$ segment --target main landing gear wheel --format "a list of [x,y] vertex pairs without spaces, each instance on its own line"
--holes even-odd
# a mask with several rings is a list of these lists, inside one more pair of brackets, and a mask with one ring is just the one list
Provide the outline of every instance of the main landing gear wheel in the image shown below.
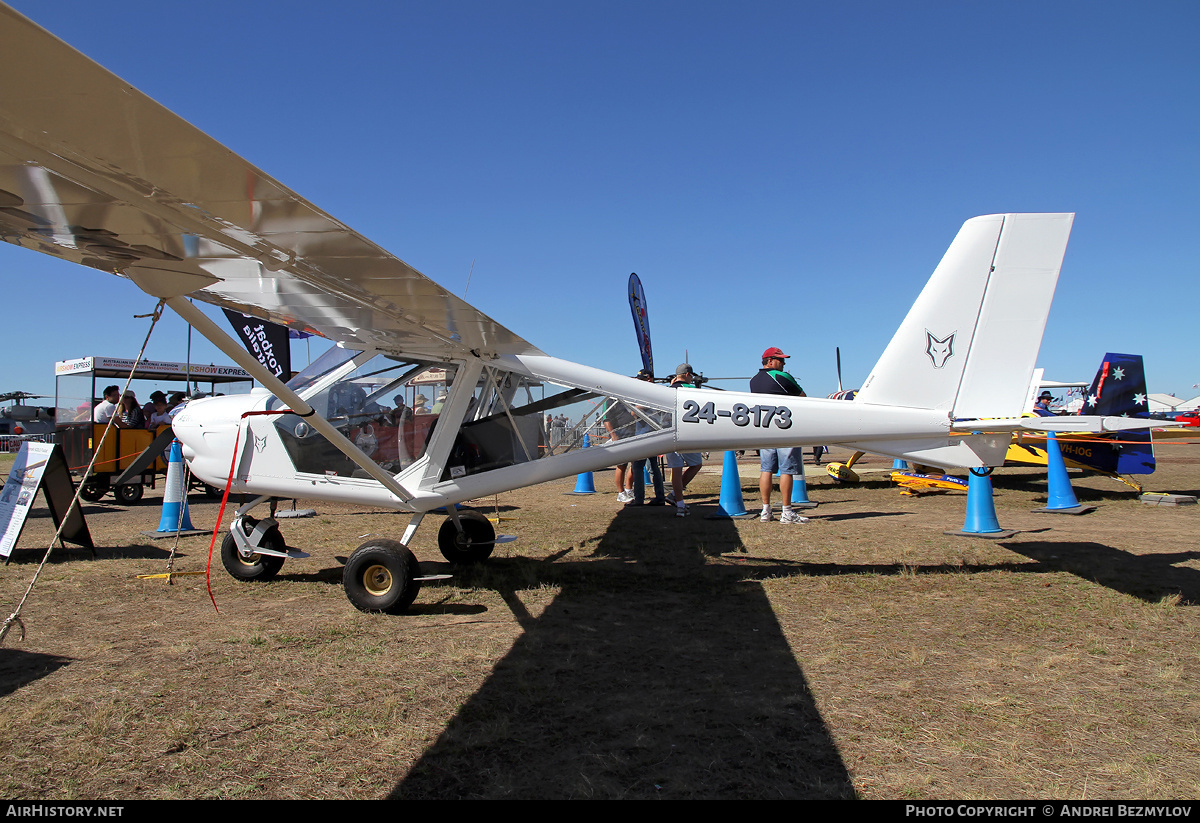
[[115,487],[114,494],[118,501],[127,505],[136,503],[142,498],[144,491],[143,485],[138,484],[130,484]]
[[439,548],[444,557],[453,564],[468,565],[484,561],[490,556],[493,550],[496,537],[495,530],[490,521],[480,512],[472,510],[460,510],[457,514],[463,531],[459,532],[452,519],[448,517],[439,529],[438,540]]
[[363,544],[348,559],[345,566],[343,583],[347,597],[354,606],[363,612],[401,614],[414,602],[421,585],[416,579],[418,564],[414,555],[400,542],[384,539],[376,539]]
[[[239,580],[250,581],[265,581],[274,577],[283,566],[285,558],[271,555],[265,555],[253,552],[242,553],[239,549],[233,535],[229,532],[222,541],[221,550],[222,563],[231,576]],[[278,551],[285,551],[286,547],[281,534],[277,528],[272,527],[263,534],[260,547]],[[242,528],[252,532],[256,522],[247,517],[242,520]]]

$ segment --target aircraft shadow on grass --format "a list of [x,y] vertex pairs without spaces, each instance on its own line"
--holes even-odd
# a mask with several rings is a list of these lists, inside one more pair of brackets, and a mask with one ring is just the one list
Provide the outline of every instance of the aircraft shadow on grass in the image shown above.
[[[586,563],[517,560],[488,573],[521,624],[525,633],[393,791],[392,798],[503,797],[852,797],[856,794],[846,768],[759,580],[782,575],[943,574],[1001,570],[1019,573],[1069,572],[1151,602],[1176,591],[1186,600],[1200,603],[1200,572],[1171,565],[1200,555],[1195,551],[1139,557],[1096,543],[1005,542],[1004,546],[1037,562],[986,565],[818,564],[758,557],[753,564],[705,564],[705,556],[732,555],[742,547],[732,522],[706,521],[703,535],[684,540],[645,539],[668,518],[622,510],[592,547],[595,557]],[[531,578],[561,587],[561,592],[540,617],[530,616],[517,594]]]
[[836,522],[853,520],[902,516],[910,514],[912,512],[900,511],[889,512],[873,511],[860,511],[826,515],[819,515],[820,519],[829,522]]
[[31,652],[15,649],[0,649],[0,697],[7,696],[22,687],[43,677],[72,662],[72,658],[55,655]]
[[[1025,492],[1033,494],[1044,500],[1049,492],[1046,476],[993,475],[993,486],[996,490]],[[1114,484],[1112,489],[1100,489],[1080,484],[1072,484],[1072,491],[1080,503],[1117,502],[1126,502],[1137,495],[1131,488]],[[1080,478],[1071,477],[1073,481]]]
[[[681,522],[662,509],[619,511],[602,537],[589,545],[595,556],[585,563],[537,561],[536,579],[562,588],[541,616],[533,617],[523,606],[515,586],[505,589],[504,566],[482,570],[511,608],[525,632],[390,795],[394,798],[597,797],[612,798],[855,797],[849,774],[762,587],[739,565],[706,564],[706,557],[735,551],[742,545],[731,521],[706,521],[686,538],[646,539],[653,531],[677,532],[698,521],[701,511]],[[772,566],[782,574],[794,569]]]
[[1007,549],[1030,558],[1049,570],[1067,572],[1089,581],[1148,602],[1158,602],[1165,596],[1179,594],[1182,603],[1200,604],[1200,570],[1174,565],[1200,557],[1200,552],[1187,551],[1142,555],[1135,555],[1107,545],[1091,542],[1014,542],[1000,543]]

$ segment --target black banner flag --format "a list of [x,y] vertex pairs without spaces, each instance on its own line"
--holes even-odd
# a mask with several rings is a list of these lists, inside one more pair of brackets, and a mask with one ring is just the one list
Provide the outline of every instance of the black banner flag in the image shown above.
[[289,333],[288,328],[248,315],[223,309],[245,347],[260,363],[282,381],[287,382],[291,376]]

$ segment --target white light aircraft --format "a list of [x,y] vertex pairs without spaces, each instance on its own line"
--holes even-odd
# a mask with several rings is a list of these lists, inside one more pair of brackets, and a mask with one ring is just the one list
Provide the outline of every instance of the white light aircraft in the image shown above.
[[[280,496],[349,501],[413,513],[399,540],[372,539],[347,561],[343,582],[350,601],[363,610],[397,612],[410,605],[420,584],[416,561],[407,546],[426,513],[444,506],[450,512],[438,536],[443,554],[454,563],[488,558],[497,539],[491,524],[476,512],[454,510],[454,503],[665,452],[836,444],[950,469],[1001,465],[1013,430],[1031,427],[1021,414],[1074,215],[1010,214],[976,217],[965,223],[854,401],[668,388],[551,357],[314,206],[198,130],[14,11],[0,5],[0,236],[11,243],[122,276],[174,309],[266,387],[251,394],[193,400],[173,421],[192,472],[208,483],[255,497],[237,511],[222,550],[227,569],[244,580],[271,577],[290,554],[273,518],[251,519],[251,509]],[[326,337],[338,345],[285,386],[187,299],[222,306]],[[594,448],[579,448],[576,437],[556,438],[544,419],[567,410],[582,420],[625,414],[625,436]],[[389,399],[443,368],[448,395],[437,415],[392,409]],[[1138,421],[1074,417],[1033,420],[1037,429],[1108,431]]]

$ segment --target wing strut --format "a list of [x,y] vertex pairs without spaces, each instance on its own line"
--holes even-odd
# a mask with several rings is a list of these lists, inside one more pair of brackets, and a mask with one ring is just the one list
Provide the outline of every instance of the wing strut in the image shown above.
[[305,402],[183,296],[175,296],[167,299],[167,304],[191,324],[212,343],[244,369],[320,433],[334,446],[404,503],[410,502],[414,495],[368,457],[344,435]]

